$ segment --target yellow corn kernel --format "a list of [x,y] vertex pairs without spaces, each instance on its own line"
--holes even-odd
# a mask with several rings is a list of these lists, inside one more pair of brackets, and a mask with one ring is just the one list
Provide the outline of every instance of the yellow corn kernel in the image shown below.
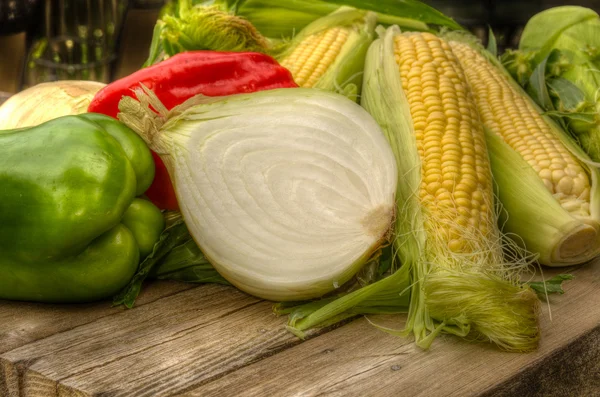
[[280,64],[290,70],[295,81],[299,86],[307,88],[312,88],[325,73],[330,65],[334,63],[349,35],[350,27],[334,27],[315,34],[308,37],[299,44],[292,52],[289,56],[280,61]]
[[572,214],[586,217],[590,215],[590,183],[588,175],[573,155],[553,133],[550,127],[526,98],[510,84],[509,80],[483,56],[467,44],[453,41],[449,43],[463,66],[484,125],[500,137],[524,158],[538,174],[547,188],[560,203],[563,208]]
[[422,205],[427,213],[426,232],[453,252],[468,252],[487,251],[489,247],[488,239],[492,237],[489,233],[494,231],[495,215],[491,210],[493,197],[490,168],[483,129],[476,107],[460,64],[447,43],[435,35],[427,33],[404,33],[395,36],[395,57],[401,76],[402,86],[407,98],[414,124],[418,152],[422,160],[420,196],[423,201]]

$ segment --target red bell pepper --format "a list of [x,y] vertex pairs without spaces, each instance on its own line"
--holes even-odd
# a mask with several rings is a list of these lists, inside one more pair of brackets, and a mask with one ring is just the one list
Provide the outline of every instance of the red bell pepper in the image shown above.
[[[269,56],[261,53],[247,52],[192,51],[178,54],[162,62],[140,70],[108,85],[98,92],[89,105],[88,112],[101,113],[116,118],[118,113],[118,105],[123,96],[134,96],[133,90],[143,84],[152,90],[167,108],[171,109],[198,94],[209,96],[221,96],[279,88],[297,87],[290,72]],[[178,206],[174,190],[165,166],[159,156],[153,153],[156,166],[155,179],[146,194],[151,201],[161,209],[177,210]]]

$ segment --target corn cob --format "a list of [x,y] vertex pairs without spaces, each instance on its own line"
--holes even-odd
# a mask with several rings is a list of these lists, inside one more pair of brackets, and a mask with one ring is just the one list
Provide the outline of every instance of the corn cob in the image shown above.
[[[505,144],[493,149],[492,154],[503,148],[514,151],[527,164],[523,167],[498,161],[493,170],[495,177],[509,166],[516,172],[520,168],[531,167],[548,192],[522,194],[527,189],[532,189],[534,185],[530,181],[521,186],[517,184],[517,178],[513,178],[509,186],[499,186],[499,193],[508,214],[506,231],[515,233],[521,238],[528,249],[539,254],[541,263],[555,266],[585,262],[600,253],[600,225],[598,221],[597,206],[592,203],[598,200],[597,187],[592,183],[599,175],[579,159],[588,157],[576,149],[564,132],[541,114],[539,109],[502,68],[499,64],[485,54],[483,49],[466,40],[450,40],[450,44],[464,68],[484,124],[490,133],[496,135]],[[541,224],[549,223],[544,220],[549,217],[557,218],[558,214],[563,214],[562,219],[557,219],[555,230],[551,235],[543,235],[540,228],[524,227],[519,218],[537,218]],[[555,210],[541,206],[538,197],[549,193],[561,209]],[[531,204],[531,212],[523,214],[525,207],[523,202],[525,197],[537,197]],[[520,190],[515,192],[512,199],[506,193],[518,186]]]
[[413,284],[407,332],[413,332],[420,347],[427,347],[441,330],[465,337],[472,331],[508,350],[523,351],[535,349],[539,336],[537,321],[538,301],[534,292],[518,283],[515,270],[528,265],[527,259],[516,259],[508,263],[504,261],[503,248],[518,254],[518,247],[504,245],[497,223],[490,166],[484,131],[462,67],[447,42],[430,33],[401,33],[397,27],[392,27],[370,47],[366,62],[362,104],[382,126],[395,153],[399,169],[398,200],[395,247],[403,267],[410,266]]
[[452,47],[464,66],[484,123],[520,154],[538,174],[548,189],[567,211],[584,216],[589,216],[590,181],[582,166],[555,135],[530,102],[509,84],[508,80],[482,56],[465,43],[452,42]]
[[463,82],[464,76],[456,58],[452,56],[448,44],[432,34],[401,34],[394,37],[395,58],[400,70],[402,87],[406,95],[411,114],[419,157],[423,159],[420,198],[429,215],[426,225],[428,233],[435,234],[452,252],[487,252],[488,239],[494,232],[493,194],[484,134],[475,105]]
[[302,87],[311,88],[315,85],[335,60],[340,53],[343,46],[348,39],[350,32],[350,27],[334,27],[315,34],[308,37],[297,46],[289,56],[281,60],[281,65],[289,69],[294,77],[297,84]]
[[375,14],[346,7],[340,9],[315,21],[302,30],[276,57],[281,64],[290,70],[297,84],[302,87],[311,88],[318,88],[341,93],[355,100],[361,85],[365,54],[374,37]]

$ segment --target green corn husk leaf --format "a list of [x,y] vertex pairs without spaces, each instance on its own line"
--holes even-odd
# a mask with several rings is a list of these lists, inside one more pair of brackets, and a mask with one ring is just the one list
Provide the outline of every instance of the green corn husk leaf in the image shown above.
[[469,45],[484,57],[506,77],[510,85],[528,100],[549,126],[553,133],[578,161],[589,177],[591,186],[590,199],[590,217],[574,216],[566,211],[547,189],[535,170],[513,149],[491,130],[486,130],[486,136],[494,180],[497,188],[496,194],[503,207],[500,223],[504,232],[513,237],[514,241],[528,250],[539,255],[538,262],[551,266],[562,266],[583,263],[600,254],[600,187],[598,183],[600,174],[597,168],[590,165],[591,161],[589,157],[565,131],[535,103],[541,102],[553,108],[544,73],[544,60],[532,75],[529,87],[536,101],[532,100],[510,75],[498,60],[486,51],[474,37],[458,33],[451,33],[445,36],[451,41],[456,41]]
[[[400,334],[413,334],[419,347],[428,348],[439,333],[444,332],[464,337],[476,336],[492,341],[504,349],[514,351],[526,351],[536,348],[539,335],[537,320],[538,301],[534,292],[519,282],[516,270],[528,265],[526,260],[508,264],[487,262],[494,258],[501,259],[501,252],[492,253],[493,247],[500,248],[499,241],[490,241],[490,255],[451,255],[446,257],[440,253],[449,251],[438,247],[433,238],[427,235],[425,224],[428,214],[421,204],[418,193],[421,181],[421,160],[419,156],[408,102],[402,89],[399,70],[394,55],[394,36],[400,33],[398,27],[391,27],[370,47],[365,68],[365,79],[362,96],[362,104],[381,125],[395,153],[399,172],[399,179],[397,195],[397,219],[394,244],[398,258],[403,265],[399,270],[409,273],[412,285],[411,299],[406,329]],[[505,245],[506,249],[515,249],[514,255],[520,250],[513,245]]]
[[[563,65],[565,57],[563,52],[554,48],[537,66],[525,84],[526,91],[539,106],[546,111],[546,115],[550,116],[565,129],[569,131],[575,140],[596,164],[600,158],[600,116],[597,111],[596,102],[591,102],[586,94],[578,85],[563,77],[551,77],[555,76],[575,76],[581,66],[569,65],[566,69]],[[553,70],[550,74],[548,70]],[[588,83],[592,80],[588,79]]]
[[584,93],[574,84],[570,81],[561,77],[552,79],[548,79],[546,84],[549,90],[549,95],[560,99],[559,106],[555,106],[559,111],[568,112],[580,112],[585,111],[588,104]]
[[526,87],[527,84],[536,66],[534,60],[536,56],[536,51],[531,51],[507,49],[500,57],[501,62],[505,68],[511,75],[522,87]]
[[143,62],[142,68],[148,67],[165,59],[166,54],[165,53],[161,37],[161,33],[164,27],[164,23],[159,19],[155,25],[153,29],[153,34],[150,46],[149,53],[148,57],[144,63]]
[[266,53],[272,50],[272,43],[258,32],[252,24],[243,18],[229,13],[218,6],[193,5],[191,0],[179,0],[176,14],[165,13],[157,22],[154,29],[149,56],[143,66],[150,66],[180,52],[198,50],[233,51],[249,51]]
[[395,17],[401,18],[405,20],[412,20],[427,24],[435,25],[451,29],[462,30],[464,29],[451,18],[420,1],[414,0],[324,0],[324,1],[340,5],[345,5],[363,9],[373,11],[378,13],[378,21],[383,24],[396,24],[403,28],[410,28],[410,26],[404,25]]
[[346,96],[356,101],[361,87],[365,56],[369,46],[373,40],[376,20],[375,14],[346,7],[342,7],[336,11],[322,18],[317,19],[306,27],[283,48],[276,58],[282,65],[287,66],[284,60],[291,55],[298,45],[308,38],[334,27],[347,27],[350,31],[348,38],[333,62],[313,87],[319,89],[336,92]]
[[527,86],[527,92],[535,102],[541,106],[545,110],[555,109],[547,86],[546,71],[548,58],[545,58],[533,71],[529,79]]
[[589,63],[585,65],[576,65],[556,79],[548,80],[547,83],[554,96],[555,107],[560,111],[568,110],[570,114],[563,117],[572,134],[579,144],[595,163],[600,163],[600,106],[598,101],[600,90],[600,71]]
[[546,84],[553,103],[553,107],[542,107],[545,109],[557,109],[545,111],[545,114],[550,116],[565,128],[571,132],[575,139],[587,154],[596,162],[600,157],[600,152],[599,141],[594,137],[599,134],[600,120],[600,116],[596,110],[596,105],[588,101],[584,92],[572,82],[562,77],[551,79],[547,79]]
[[598,255],[600,247],[600,228],[598,222],[598,199],[597,170],[585,166],[592,175],[592,216],[588,219],[577,218],[565,211],[547,189],[536,172],[524,159],[499,137],[488,130],[486,136],[494,178],[497,188],[497,195],[505,210],[501,222],[504,231],[514,238],[515,242],[520,243],[530,251],[539,254],[538,262],[552,266],[562,266],[585,262]]
[[159,13],[159,19],[166,15],[172,15],[170,16],[180,17],[180,8],[187,8],[191,6],[216,7],[226,12],[230,12],[235,13],[238,1],[239,0],[190,0],[168,0],[164,6],[161,9]]
[[178,1],[176,0],[167,0],[163,6],[160,10],[158,15],[158,19],[160,19],[165,15],[178,15]]
[[289,0],[285,1],[275,0],[249,0],[241,2],[237,7],[236,14],[248,19],[262,34],[270,38],[281,39],[293,37],[305,27],[317,19],[325,16],[337,10],[339,6],[315,0]]
[[554,51],[558,50],[562,56],[561,58],[550,62],[550,65],[557,64],[556,71],[550,71],[550,77],[561,77],[570,81],[583,91],[589,101],[596,104],[598,97],[598,91],[600,88],[600,72],[598,60],[600,55],[600,19],[598,17],[577,24],[562,32],[554,42],[550,42],[552,47],[544,47],[539,56],[549,55]]
[[[537,14],[529,20],[522,34],[517,54],[502,59],[514,76],[515,69],[510,67],[515,65],[525,57],[534,54],[531,60],[531,68],[536,70],[537,75],[526,81],[517,72],[518,82],[530,92],[532,84],[538,86],[542,77],[552,93],[552,105],[533,96],[537,103],[563,125],[567,127],[579,144],[595,163],[600,163],[600,108],[598,104],[600,89],[600,18],[596,12],[587,8],[575,6],[563,6],[549,9]],[[573,107],[573,94],[583,94],[586,98]],[[571,86],[566,86],[565,81],[571,82]],[[517,68],[525,68],[521,63]]]
[[[541,12],[535,15],[529,20],[522,33],[519,44],[519,50],[532,51],[539,51],[536,55],[536,64],[546,58],[553,49],[576,49],[581,48],[578,46],[569,48],[562,45],[567,43],[562,38],[567,36],[569,32],[575,30],[578,36],[585,32],[589,28],[596,24],[594,21],[598,19],[598,14],[594,11],[587,8],[576,6],[564,6],[560,7],[555,7]],[[578,40],[584,40],[581,35]],[[593,41],[599,41],[596,37]],[[587,24],[591,21],[592,25]]]
[[342,292],[311,302],[284,302],[274,305],[274,312],[279,315],[289,314],[288,330],[304,339],[305,331],[317,327],[324,327],[354,316],[364,314],[385,314],[404,313],[408,311],[410,299],[410,277],[406,266],[390,274],[389,270],[393,259],[393,251],[391,246],[384,249],[384,254],[378,260],[376,281],[360,281],[360,273],[357,279]]
[[488,27],[488,41],[487,50],[492,56],[497,57],[498,53],[497,44],[496,38],[491,27]]
[[304,331],[317,327],[324,327],[354,316],[364,314],[388,314],[407,313],[410,300],[410,289],[408,268],[404,267],[388,277],[349,293],[335,298],[328,298],[314,302],[310,302],[294,309],[289,316],[287,329],[302,339],[306,336]]
[[387,25],[396,24],[407,30],[417,30],[422,31],[429,30],[429,24],[443,26],[452,29],[463,29],[455,21],[429,6],[416,0],[379,0],[375,1],[349,0],[289,0],[285,1],[275,0],[240,0],[235,7],[236,13],[246,18],[256,26],[261,33],[268,37],[279,39],[292,37],[309,24],[317,19],[333,12],[341,6],[348,6],[377,13],[377,19],[378,23]]

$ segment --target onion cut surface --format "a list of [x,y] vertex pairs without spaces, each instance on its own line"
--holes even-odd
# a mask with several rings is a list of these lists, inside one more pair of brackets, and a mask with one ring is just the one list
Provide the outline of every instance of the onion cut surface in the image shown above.
[[[340,95],[309,89],[293,88],[216,98],[198,97],[170,112],[162,108],[150,91],[138,91],[139,102],[131,98],[122,100],[119,118],[139,133],[161,157],[169,169],[184,219],[193,238],[216,269],[230,282],[247,293],[270,300],[299,300],[319,297],[347,282],[387,240],[394,217],[395,194],[398,177],[394,155],[379,126],[364,109]],[[149,110],[150,102],[153,109],[158,109],[159,115]]]

